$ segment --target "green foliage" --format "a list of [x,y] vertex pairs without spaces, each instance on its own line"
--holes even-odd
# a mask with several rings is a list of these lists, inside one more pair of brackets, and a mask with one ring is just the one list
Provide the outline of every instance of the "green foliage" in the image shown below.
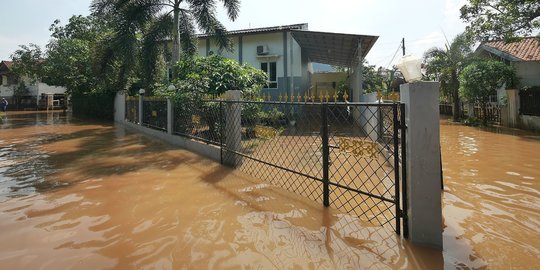
[[460,114],[459,110],[460,106],[459,88],[460,86],[459,75],[467,64],[471,62],[472,48],[472,40],[467,34],[463,33],[455,37],[452,43],[446,45],[446,48],[432,48],[425,52],[424,57],[424,66],[426,73],[426,79],[440,82],[441,97],[442,95],[445,99],[452,100],[454,104],[454,121],[458,121]]
[[11,56],[13,63],[12,70],[16,75],[20,77],[24,76],[28,78],[33,82],[40,78],[42,74],[43,58],[43,54],[41,49],[38,45],[30,43],[28,46],[24,45],[19,45],[20,49],[16,50]]
[[385,81],[385,77],[380,71],[380,69],[376,69],[376,65],[371,65],[366,61],[364,60],[362,72],[363,80],[363,88],[366,93],[376,92],[382,90],[386,88],[384,83]]
[[[175,83],[184,81],[191,82],[197,81],[199,85],[205,87],[205,89],[199,89],[198,92],[209,94],[214,94],[219,95],[228,90],[232,90],[236,89],[241,90],[245,93],[250,94],[258,93],[266,83],[266,75],[262,70],[254,68],[245,64],[241,65],[237,61],[216,55],[205,57],[198,56],[192,57],[186,57],[177,63],[175,68],[177,76]],[[178,89],[182,89],[181,86],[176,85]]]
[[469,0],[468,4],[460,8],[461,15],[460,16],[462,20],[469,24],[465,30],[474,35],[478,40],[483,41],[490,39],[503,39],[509,41],[516,39],[516,37],[529,35],[540,28],[540,2],[537,0]]
[[285,124],[285,114],[281,111],[274,107],[273,109],[267,112],[261,111],[257,114],[261,122],[266,124],[268,125]]
[[[172,50],[170,62],[175,63],[180,60],[180,48],[187,55],[195,54],[197,41],[196,28],[203,32],[212,36],[220,48],[231,49],[231,43],[226,34],[226,29],[217,18],[216,0],[185,1],[181,0],[152,0],[136,1],[114,0],[93,0],[91,6],[92,14],[98,17],[107,18],[111,23],[113,31],[108,42],[103,44],[107,49],[106,57],[99,57],[102,66],[110,65],[111,61],[117,63],[122,71],[119,75],[121,80],[127,81],[139,62],[142,82],[146,89],[152,91],[155,83],[158,79],[155,75],[161,73],[158,63],[158,57],[168,50],[166,41],[172,39]],[[240,4],[238,0],[222,0],[228,18],[233,20],[237,18]]]
[[[506,84],[507,85],[511,84],[515,77],[513,68],[510,66],[498,61],[492,60],[483,61],[476,61],[467,66],[462,72],[459,78],[461,84],[459,90],[461,95],[471,101],[476,101],[480,103],[483,110],[485,110],[490,95],[496,95],[496,90]],[[487,125],[487,115],[485,112],[483,122]]]
[[15,97],[20,97],[25,96],[30,94],[30,92],[28,88],[24,82],[25,81],[20,81],[18,85],[14,90],[13,95]]
[[512,67],[501,62],[493,60],[485,60],[483,61],[477,61],[472,63],[465,68],[459,78],[461,83],[460,92],[463,96],[469,100],[474,100],[486,103],[490,95],[496,94],[496,90],[506,84],[510,84],[515,75]]
[[474,117],[469,117],[465,119],[461,122],[465,125],[470,126],[479,126],[480,124],[480,120],[478,118]]
[[62,86],[66,87],[68,93],[81,93],[93,90],[97,87],[98,81],[92,70],[92,65],[90,41],[78,39],[66,38],[67,39],[53,40],[48,46],[49,50],[46,64],[44,68],[44,82],[53,85]]

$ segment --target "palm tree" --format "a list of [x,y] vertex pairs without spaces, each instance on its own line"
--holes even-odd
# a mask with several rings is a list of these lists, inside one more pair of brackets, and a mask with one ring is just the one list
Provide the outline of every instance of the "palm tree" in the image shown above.
[[426,76],[430,79],[440,81],[441,85],[441,93],[446,96],[451,96],[453,103],[453,121],[459,121],[461,114],[459,92],[459,75],[465,66],[469,63],[472,52],[471,45],[471,40],[464,32],[455,37],[451,44],[447,41],[444,49],[435,47],[425,52],[424,57],[424,64],[426,71]]
[[[218,20],[216,14],[216,0],[93,0],[91,6],[92,13],[98,17],[107,18],[115,32],[110,37],[102,42],[103,48],[99,58],[103,60],[100,64],[102,69],[116,60],[122,63],[120,69],[120,80],[126,81],[130,69],[134,68],[139,48],[140,50],[141,69],[143,77],[150,81],[158,66],[157,61],[162,51],[167,48],[165,41],[172,39],[171,63],[175,63],[180,59],[181,49],[187,54],[194,54],[196,50],[196,29],[213,36],[220,48],[230,48],[230,42],[227,36],[225,27]],[[234,21],[238,16],[240,4],[239,0],[220,0],[223,4],[229,18]]]

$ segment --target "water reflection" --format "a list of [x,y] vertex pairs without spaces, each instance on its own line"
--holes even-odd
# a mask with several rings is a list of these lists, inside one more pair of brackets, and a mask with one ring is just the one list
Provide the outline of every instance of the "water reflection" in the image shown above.
[[453,125],[443,121],[441,128],[441,140],[443,152],[443,170],[445,178],[445,186],[443,215],[445,219],[444,242],[444,256],[447,267],[462,267],[476,268],[487,267],[497,269],[513,268],[527,269],[537,264],[537,260],[540,256],[540,185],[532,180],[540,176],[540,170],[531,164],[540,164],[540,134],[501,129],[480,129]]
[[[513,142],[514,136],[505,137],[500,144],[510,144],[519,151],[506,151],[505,156],[489,148],[502,139],[485,133],[462,127],[442,126],[443,158],[445,170],[444,216],[445,220],[443,253],[409,244],[389,229],[371,225],[332,209],[325,209],[317,203],[259,181],[183,150],[179,150],[121,128],[99,123],[81,122],[61,115],[50,122],[43,116],[24,114],[19,116],[11,115],[10,124],[3,123],[0,135],[0,265],[6,269],[99,269],[104,268],[137,269],[407,269],[476,268],[528,268],[539,258],[538,236],[539,220],[538,171],[532,164],[538,164],[538,158],[532,153],[539,150],[531,140]],[[476,153],[469,152],[472,139],[458,139],[474,137]],[[519,161],[522,151],[528,152]]]
[[105,125],[58,118],[45,124],[37,117],[25,114],[18,117],[12,115],[9,124],[4,123],[0,137],[3,143],[1,153],[2,200],[0,208],[0,264],[7,269],[63,269],[67,268],[170,269],[274,268],[327,269],[387,268],[432,269],[440,268],[443,260],[440,253],[408,245],[390,230],[366,224],[353,217],[322,207],[317,203],[258,181],[232,170],[188,152],[176,149],[123,129]]

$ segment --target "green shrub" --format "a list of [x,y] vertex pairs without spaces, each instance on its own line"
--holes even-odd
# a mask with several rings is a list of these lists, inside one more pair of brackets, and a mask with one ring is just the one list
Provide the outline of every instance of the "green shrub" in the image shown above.
[[469,117],[465,119],[461,122],[464,124],[468,126],[479,126],[481,122],[478,118],[474,117]]

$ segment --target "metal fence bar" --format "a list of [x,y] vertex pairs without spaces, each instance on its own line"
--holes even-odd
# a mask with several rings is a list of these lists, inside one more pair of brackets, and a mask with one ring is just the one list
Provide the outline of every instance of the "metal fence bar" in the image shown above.
[[328,107],[326,103],[321,106],[321,114],[322,118],[321,129],[322,147],[323,153],[323,167],[322,165],[323,173],[323,204],[326,208],[330,205],[329,200],[329,146],[328,123]]
[[[200,141],[220,147],[220,156],[222,164],[228,153],[239,158],[239,169],[264,180],[317,201],[322,200],[324,207],[332,206],[382,225],[395,222],[395,232],[408,238],[407,217],[407,210],[405,134],[405,108],[403,104],[395,103],[385,103],[301,102],[243,101],[233,100],[206,100],[201,102],[176,104],[173,110],[173,134]],[[145,100],[144,108],[147,112],[143,124],[147,126],[154,124],[158,129],[162,125],[148,120],[157,120],[165,108],[156,100]],[[228,136],[225,128],[228,121],[239,121],[240,149],[233,148],[225,142]],[[228,117],[225,111],[227,105],[240,106],[242,109]]]
[[403,218],[403,234],[404,238],[409,238],[408,217],[408,205],[407,182],[407,176],[406,141],[407,143],[406,136],[406,132],[405,109],[405,104],[400,104],[399,109],[400,107],[400,118],[399,123],[400,121],[401,149],[401,165],[402,163],[401,172],[401,176],[402,184],[401,182],[402,190],[402,208],[401,213],[402,213],[401,217]]
[[257,159],[249,155],[236,151],[231,150],[229,149],[225,149],[225,151],[253,160],[264,164],[267,165],[284,170],[288,172],[296,174],[321,182],[324,181],[321,179],[316,177],[300,172],[274,164],[263,160]]
[[392,110],[393,112],[393,141],[394,161],[394,172],[395,176],[394,180],[395,196],[395,218],[396,222],[395,227],[395,231],[399,236],[401,232],[401,226],[400,219],[401,215],[400,210],[401,212],[400,205],[400,183],[399,178],[400,180],[399,151],[399,128],[398,111],[398,107],[394,106]]
[[222,165],[224,164],[223,159],[224,138],[224,114],[223,101],[220,100],[219,103],[219,129],[218,127],[220,137],[219,140],[220,140],[219,144],[220,148],[220,162]]

